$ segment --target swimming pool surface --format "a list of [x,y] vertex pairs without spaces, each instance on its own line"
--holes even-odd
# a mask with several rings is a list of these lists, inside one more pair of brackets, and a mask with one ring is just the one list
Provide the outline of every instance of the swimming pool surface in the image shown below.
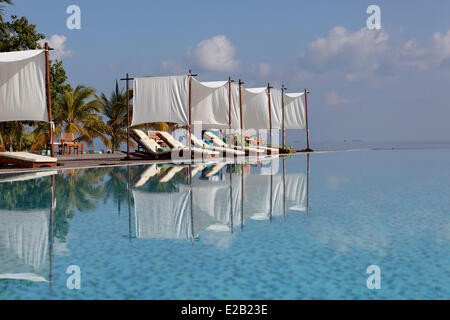
[[[303,154],[284,159],[276,158],[256,163],[179,166],[161,165],[98,168],[16,175],[0,175],[0,299],[450,299],[450,150],[393,150],[389,151],[364,151],[312,154],[309,159]],[[370,264],[380,267],[381,289],[369,290],[366,283]],[[73,274],[65,272],[74,264],[81,272],[79,289],[69,289]],[[189,171],[195,176],[190,182]]]

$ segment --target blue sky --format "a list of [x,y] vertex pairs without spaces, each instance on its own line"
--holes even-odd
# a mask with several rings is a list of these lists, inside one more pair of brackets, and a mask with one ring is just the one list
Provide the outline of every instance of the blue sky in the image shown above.
[[[100,92],[110,93],[114,86],[114,81],[128,73],[133,76],[179,74],[191,68],[200,75],[199,80],[223,80],[230,75],[234,78],[242,78],[248,86],[263,86],[269,81],[277,87],[283,83],[293,92],[310,88],[309,104],[311,135],[314,140],[364,139],[369,140],[450,140],[448,121],[450,117],[450,1],[217,1],[106,1],[56,0],[24,1],[14,0],[14,6],[8,8],[7,13],[26,17],[54,43],[55,53],[62,58],[71,83],[94,86]],[[66,7],[76,3],[81,9],[81,30],[69,30],[66,26]],[[366,8],[373,3],[381,8],[382,30],[368,30]]]

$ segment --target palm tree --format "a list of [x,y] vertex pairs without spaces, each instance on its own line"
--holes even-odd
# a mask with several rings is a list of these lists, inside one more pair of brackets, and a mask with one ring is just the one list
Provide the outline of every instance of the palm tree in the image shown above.
[[12,5],[12,1],[10,0],[0,0],[0,23],[3,23],[3,18],[2,16],[4,11],[4,7],[3,3],[5,3],[11,5]]
[[[100,97],[97,96],[97,101],[101,104],[103,113],[108,119],[106,123],[112,129],[107,133],[110,137],[111,147],[113,153],[120,148],[121,144],[126,141],[127,137],[126,127],[127,129],[127,94],[124,87],[119,91],[117,79],[115,89],[111,94],[110,98],[107,98],[103,92]],[[131,101],[133,94],[132,88],[129,91],[129,98]],[[133,147],[135,146],[131,141]]]
[[100,115],[98,114],[101,110],[101,105],[97,99],[86,102],[87,99],[95,96],[95,88],[78,85],[75,89],[69,90],[57,97],[55,105],[55,123],[62,128],[65,132],[77,134],[78,136],[77,140],[86,142],[89,146],[93,146],[93,139],[98,136],[108,148],[111,144],[107,136],[111,134],[111,128],[104,123]]

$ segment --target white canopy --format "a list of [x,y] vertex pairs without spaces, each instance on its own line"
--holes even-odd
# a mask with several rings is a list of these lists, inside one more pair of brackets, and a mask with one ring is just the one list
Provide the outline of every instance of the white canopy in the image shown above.
[[302,93],[291,93],[285,94],[285,114],[284,118],[285,124],[285,129],[306,129],[305,95],[303,91]]
[[228,128],[229,124],[229,104],[228,85],[228,81],[200,82],[193,78],[192,81],[192,123],[197,122],[201,122],[202,126],[202,129],[217,129]]
[[26,51],[10,52],[0,53],[0,121],[42,121],[49,122],[46,101],[45,72],[46,67],[45,50],[28,50]]
[[282,93],[281,89],[277,89],[273,88],[270,90],[271,98],[271,102],[272,124],[272,129],[276,130],[277,128],[278,130],[282,129]]
[[131,126],[135,126],[141,124],[155,122],[170,122],[182,124],[188,124],[188,100],[189,90],[188,86],[189,80],[189,76],[171,76],[167,77],[156,77],[134,78],[133,117]]
[[[184,125],[189,125],[189,76],[172,76],[168,77],[156,77],[134,78],[134,92],[133,115],[132,126],[146,123],[157,122],[172,122]],[[219,128],[217,129],[227,128],[229,121],[229,112],[228,81],[199,82],[192,77],[192,95],[191,99],[192,115],[192,125],[195,122],[201,122],[204,129]]]
[[267,129],[270,127],[269,114],[269,109],[267,87],[263,87],[261,88],[242,88],[242,100],[243,124],[245,129]]

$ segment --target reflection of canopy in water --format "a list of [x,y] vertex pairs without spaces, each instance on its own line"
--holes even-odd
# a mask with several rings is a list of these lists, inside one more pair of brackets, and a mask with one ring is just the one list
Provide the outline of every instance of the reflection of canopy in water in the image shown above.
[[[228,173],[224,173],[222,180],[217,181],[205,180],[195,180],[194,178],[192,185],[194,190],[193,195],[193,208],[195,212],[208,215],[219,224],[228,228],[229,228],[233,222],[233,225],[240,223],[241,183],[239,176],[233,176],[231,186],[230,185],[230,178]],[[220,228],[216,225],[213,230],[224,230],[224,228]]]
[[4,210],[0,210],[0,279],[15,279],[35,281],[45,281],[48,274],[48,264],[49,232],[49,210],[43,210],[17,211]]
[[[269,219],[270,215],[275,216],[284,215],[284,202],[286,210],[297,211],[306,211],[306,173],[299,173],[285,174],[283,182],[283,173],[274,175],[256,175],[252,174],[245,177],[244,184],[245,192],[244,215],[246,219],[251,218],[257,220],[262,220]],[[271,205],[272,198],[272,207]]]
[[200,212],[194,210],[191,215],[190,198],[190,192],[188,188],[182,188],[183,190],[179,192],[163,193],[152,193],[133,190],[133,195],[135,204],[136,226],[136,236],[139,238],[179,239],[186,239],[197,236],[202,230],[215,223],[211,217]]
[[273,207],[273,215],[283,215],[283,197],[285,193],[286,205],[286,210],[299,211],[307,211],[306,198],[306,183],[307,177],[305,173],[292,173],[285,175],[285,180],[286,190],[284,194],[283,178],[283,174],[275,175],[273,177],[273,200],[274,198]]

